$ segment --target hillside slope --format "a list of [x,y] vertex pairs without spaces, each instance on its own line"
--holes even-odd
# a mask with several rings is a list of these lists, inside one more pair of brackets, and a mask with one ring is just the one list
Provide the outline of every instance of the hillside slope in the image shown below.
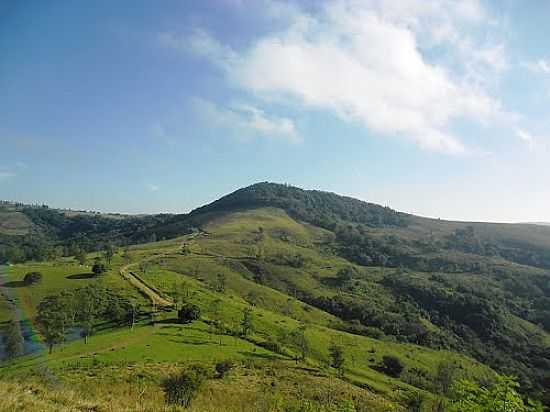
[[[159,368],[149,383],[155,392],[153,403],[161,401],[159,382],[164,368],[178,362],[198,362],[210,365],[226,356],[245,365],[250,359],[263,358],[269,362],[257,369],[263,383],[276,363],[285,370],[298,360],[300,330],[305,330],[308,342],[306,372],[298,368],[289,379],[301,381],[315,375],[331,379],[329,347],[335,344],[343,347],[346,359],[343,384],[368,389],[368,396],[380,397],[374,404],[392,403],[399,410],[416,391],[431,401],[441,396],[438,386],[438,369],[445,360],[454,360],[461,372],[486,381],[492,369],[519,377],[525,393],[550,403],[547,382],[550,365],[550,276],[545,269],[549,228],[512,225],[450,222],[421,218],[345,197],[266,183],[245,188],[187,215],[175,216],[144,228],[139,235],[173,239],[134,246],[114,254],[110,270],[100,278],[92,277],[70,257],[11,266],[9,276],[18,304],[26,305],[26,312],[33,316],[41,298],[64,291],[69,294],[83,285],[102,285],[141,305],[140,326],[135,332],[121,331],[117,325],[101,322],[101,331],[87,346],[80,342],[68,343],[62,351],[22,361],[5,373],[16,379],[42,362],[72,384],[82,369],[78,359],[86,359],[101,367],[97,373],[103,377],[111,369],[137,364],[144,368]],[[194,303],[203,310],[202,321],[188,326],[178,325],[173,308],[161,313],[139,290],[119,273],[128,263],[139,282],[167,301]],[[406,367],[400,376],[389,376],[382,365],[384,356],[397,356]],[[239,330],[246,307],[254,313],[255,331],[244,338]],[[19,284],[27,271],[42,271],[45,275],[43,283],[31,287]],[[250,370],[245,366],[237,375],[249,376]],[[88,255],[88,264],[101,253]],[[150,319],[162,321],[155,327]]]

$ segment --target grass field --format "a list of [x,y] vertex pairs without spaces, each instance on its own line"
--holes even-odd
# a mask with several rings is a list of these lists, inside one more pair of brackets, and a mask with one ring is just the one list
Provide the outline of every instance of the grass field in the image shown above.
[[[221,217],[207,226],[206,234],[130,247],[130,263],[143,282],[169,297],[177,286],[185,291],[184,300],[200,306],[202,319],[186,326],[176,322],[177,311],[157,313],[155,326],[150,323],[151,305],[118,272],[127,263],[120,252],[115,254],[109,271],[98,279],[90,277],[90,266],[79,267],[70,258],[54,262],[24,264],[10,267],[8,287],[17,291],[18,304],[32,317],[40,300],[47,295],[97,282],[142,302],[143,320],[134,328],[103,328],[85,344],[82,339],[58,346],[51,355],[43,353],[23,357],[1,370],[0,395],[5,394],[5,406],[27,401],[30,410],[69,410],[68,405],[81,403],[83,410],[165,410],[160,382],[167,374],[192,364],[206,365],[211,371],[215,362],[229,359],[237,363],[235,369],[226,380],[210,378],[196,400],[196,411],[281,411],[288,402],[301,402],[329,397],[336,403],[348,399],[370,411],[398,411],[403,400],[417,392],[433,397],[428,388],[415,386],[406,373],[399,379],[380,372],[380,364],[385,355],[397,356],[409,371],[414,370],[433,375],[441,361],[455,361],[463,376],[486,377],[495,375],[488,367],[456,353],[432,350],[419,346],[349,334],[340,330],[341,321],[329,314],[295,299],[291,292],[295,286],[316,293],[341,293],[328,286],[339,269],[351,264],[323,250],[323,245],[329,233],[297,223],[280,210],[260,209]],[[328,367],[330,344],[342,346],[345,356],[344,378],[337,378],[335,369]],[[305,325],[309,348],[306,360],[298,362],[294,358],[298,351],[291,336],[301,325]],[[255,262],[258,256],[278,283],[275,288],[258,281],[247,262]],[[246,337],[238,335],[244,308],[252,308],[254,332]],[[283,266],[273,259],[298,253],[305,259],[300,267]],[[34,286],[23,286],[20,281],[29,271],[40,271],[44,277],[42,282]],[[382,274],[379,268],[357,268],[367,278],[379,278]],[[279,349],[275,352],[264,348],[275,340]],[[192,253],[181,254],[182,242],[187,243]],[[2,310],[0,320],[7,320],[10,314]],[[223,289],[219,288],[220,273],[224,280]],[[213,328],[213,321],[217,321],[223,328]],[[88,255],[89,263],[96,256]]]

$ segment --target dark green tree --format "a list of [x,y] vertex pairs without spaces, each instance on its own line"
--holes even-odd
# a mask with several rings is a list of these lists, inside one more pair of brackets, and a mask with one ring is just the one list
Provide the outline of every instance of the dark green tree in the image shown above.
[[251,308],[247,307],[248,308],[243,309],[242,313],[241,328],[242,334],[243,336],[247,336],[251,334],[254,330],[253,319],[253,313]]
[[65,303],[60,296],[46,296],[40,303],[37,308],[37,313],[36,320],[40,331],[43,336],[45,341],[48,346],[50,355],[52,353],[54,345],[61,343],[64,339],[66,329],[68,325]]
[[199,307],[190,303],[182,305],[181,309],[178,312],[178,319],[180,323],[187,324],[199,319],[200,320],[201,312]]
[[387,355],[383,357],[382,361],[383,363],[383,368],[386,374],[393,377],[399,377],[405,368],[405,367],[401,360],[395,356]]
[[104,263],[102,262],[100,258],[99,259],[98,257],[94,259],[94,263],[92,267],[92,271],[97,277],[106,271],[106,267]]
[[[310,347],[309,342],[306,335],[307,326],[304,324],[302,324],[290,334],[291,340],[298,350],[300,354],[300,360],[304,361],[309,353]],[[298,360],[298,357],[296,357],[296,364]]]
[[23,283],[27,286],[28,286],[41,282],[41,281],[43,277],[41,273],[39,272],[30,272],[24,275]]
[[330,366],[336,369],[341,377],[344,371],[345,358],[343,348],[333,342],[329,347],[330,362]]

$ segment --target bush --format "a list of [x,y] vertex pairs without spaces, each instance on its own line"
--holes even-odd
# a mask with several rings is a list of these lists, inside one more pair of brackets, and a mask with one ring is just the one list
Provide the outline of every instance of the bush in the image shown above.
[[42,279],[42,274],[39,272],[29,272],[24,276],[23,283],[27,286],[40,282]]
[[386,374],[393,377],[399,377],[403,371],[405,367],[401,360],[395,356],[383,356],[383,368]]
[[187,324],[199,319],[200,319],[201,313],[200,308],[193,304],[188,303],[183,305],[181,309],[178,312],[178,318],[179,322],[183,324]]
[[97,261],[93,264],[92,269],[92,271],[97,277],[106,271],[106,267],[104,263]]
[[200,367],[193,367],[178,374],[171,375],[162,381],[161,385],[165,395],[165,402],[168,404],[180,405],[186,408],[190,406],[192,401],[196,396],[200,388],[208,376],[204,368]]
[[229,360],[219,362],[215,365],[215,369],[217,373],[219,378],[223,378],[234,366],[233,362]]

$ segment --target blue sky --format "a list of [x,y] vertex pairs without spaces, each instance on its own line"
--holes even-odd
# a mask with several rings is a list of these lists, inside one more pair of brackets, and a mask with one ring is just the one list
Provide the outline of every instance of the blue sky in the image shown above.
[[302,187],[333,191],[427,216],[467,220],[508,221],[550,221],[550,55],[549,2],[541,1],[360,0],[308,1],[231,0],[150,2],[6,1],[0,6],[0,198],[69,208],[127,212],[185,212],[240,187],[259,181],[287,182]]

